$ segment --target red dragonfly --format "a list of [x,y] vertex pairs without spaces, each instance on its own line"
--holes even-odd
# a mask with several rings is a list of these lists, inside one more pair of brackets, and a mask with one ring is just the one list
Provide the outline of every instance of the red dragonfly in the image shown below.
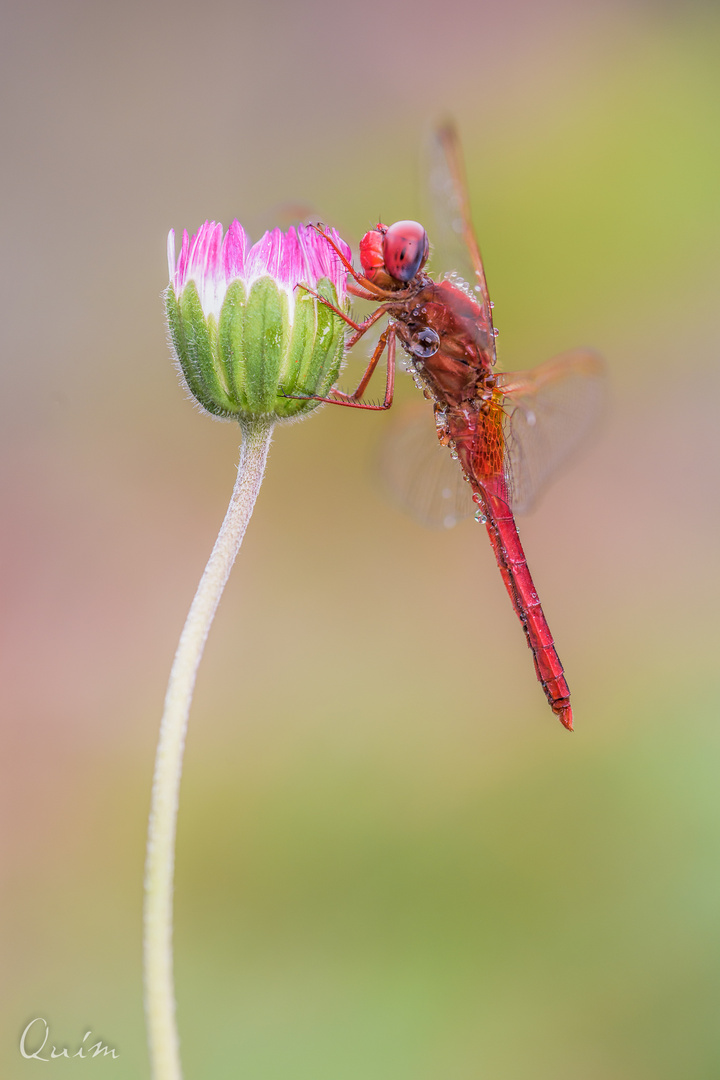
[[[536,672],[552,710],[568,730],[573,727],[569,688],[527,564],[512,511],[527,507],[547,476],[572,451],[599,410],[603,395],[603,362],[592,352],[580,350],[563,354],[534,369],[511,373],[496,373],[496,335],[483,264],[471,222],[467,189],[458,138],[453,128],[447,125],[436,134],[436,173],[447,202],[446,221],[462,239],[472,268],[467,283],[455,273],[435,281],[424,269],[429,256],[429,237],[421,224],[410,221],[378,226],[366,233],[360,244],[361,273],[356,270],[330,238],[326,237],[350,275],[349,293],[379,305],[367,319],[359,323],[318,295],[354,330],[346,345],[352,348],[383,315],[389,319],[356,390],[350,394],[334,389],[321,400],[349,407],[376,410],[388,409],[393,402],[396,342],[409,355],[409,371],[434,405],[438,440],[458,462],[476,505],[476,519],[485,524],[505,584],[532,651]],[[373,405],[362,398],[384,352],[388,359],[384,402]],[[409,477],[414,468],[411,460],[405,469]]]

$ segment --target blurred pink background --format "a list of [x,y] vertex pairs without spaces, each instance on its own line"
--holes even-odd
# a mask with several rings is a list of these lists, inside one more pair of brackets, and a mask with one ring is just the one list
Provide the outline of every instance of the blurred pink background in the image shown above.
[[372,469],[389,417],[328,408],[302,425],[277,431],[256,513],[210,638],[192,710],[179,822],[176,946],[179,1021],[187,1077],[323,1080],[703,1080],[720,1075],[719,1000],[719,437],[718,311],[720,24],[711,4],[548,2],[341,5],[36,2],[5,6],[2,48],[2,320],[0,620],[4,851],[1,1076],[20,1079],[40,1068],[19,1056],[19,1035],[32,1017],[46,1017],[55,1043],[76,1048],[88,1028],[119,1051],[116,1063],[54,1062],[51,1072],[112,1070],[116,1078],[148,1076],[142,1013],[140,910],[145,831],[155,744],[167,675],[181,626],[232,489],[239,431],[198,414],[179,389],[165,340],[166,231],[237,216],[258,235],[288,201],[309,203],[354,243],[371,223],[421,214],[420,146],[435,118],[454,115],[466,148],[474,209],[506,368],[530,366],[569,347],[592,344],[609,359],[613,405],[602,435],[521,526],[526,551],[572,687],[577,733],[570,738],[550,714],[483,531],[470,523],[445,533],[425,532],[383,500]]

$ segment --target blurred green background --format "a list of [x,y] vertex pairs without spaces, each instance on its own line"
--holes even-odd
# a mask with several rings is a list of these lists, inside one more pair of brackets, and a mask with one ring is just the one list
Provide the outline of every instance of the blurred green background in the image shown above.
[[419,1],[414,4],[162,3],[30,0],[4,6],[2,52],[2,493],[3,939],[0,1076],[15,1080],[45,1068],[19,1057],[19,1034],[32,1017],[46,1017],[56,1044],[75,1048],[88,1028],[119,1050],[117,1062],[54,1061],[46,1073],[148,1076],[142,1013],[140,921],[145,832],[153,758],[165,684],[179,631],[232,488],[239,432],[195,412],[178,386],[166,345],[162,306],[166,231],[237,216],[258,235],[288,201],[307,202],[354,243],[371,223],[421,214],[420,148],[432,119],[452,113],[461,129],[505,368],[530,366],[565,348],[592,344],[609,358],[613,405],[601,437],[521,526],[528,557],[573,690],[577,734],[567,736],[548,708],[483,531],[470,522],[446,533],[425,532],[383,500],[372,466],[391,417],[328,408],[302,425],[277,431],[259,504],[208,644],[191,717],[179,823],[176,944],[178,1007],[186,1077],[267,1080],[709,1080],[720,1075],[719,529],[718,241],[720,237],[720,22],[715,4]]

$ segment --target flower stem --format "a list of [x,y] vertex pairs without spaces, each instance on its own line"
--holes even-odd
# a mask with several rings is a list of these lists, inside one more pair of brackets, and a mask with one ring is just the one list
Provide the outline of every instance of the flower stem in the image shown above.
[[152,792],[145,877],[144,947],[145,1008],[153,1080],[182,1080],[175,1012],[172,941],[174,855],[179,791],[186,729],[197,672],[211,624],[233,564],[242,542],[262,482],[273,426],[269,418],[241,421],[243,435],[237,479],[226,515],[191,606],[176,652],[167,689],[157,751]]

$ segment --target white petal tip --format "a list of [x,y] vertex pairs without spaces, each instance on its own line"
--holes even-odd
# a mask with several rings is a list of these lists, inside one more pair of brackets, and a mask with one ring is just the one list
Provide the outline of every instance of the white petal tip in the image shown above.
[[175,282],[175,236],[174,229],[170,229],[167,240],[167,250],[168,264],[169,280],[170,284],[174,286]]

